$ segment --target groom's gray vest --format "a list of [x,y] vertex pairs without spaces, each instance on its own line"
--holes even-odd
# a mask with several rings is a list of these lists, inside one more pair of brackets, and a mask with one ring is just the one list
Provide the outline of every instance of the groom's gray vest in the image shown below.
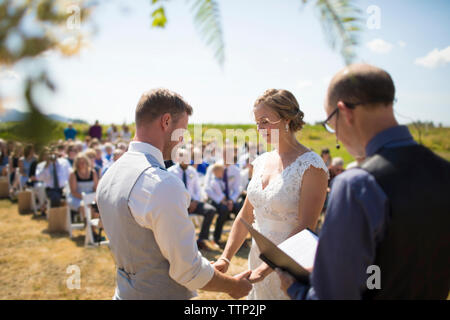
[[101,218],[106,234],[110,242],[110,247],[116,263],[117,271],[117,285],[115,298],[122,299],[189,299],[196,294],[174,281],[169,275],[169,262],[163,257],[155,239],[152,230],[142,227],[136,222],[131,213],[128,204],[130,194],[139,177],[150,167],[158,167],[164,170],[155,158],[148,154],[127,152],[110,167],[102,178],[97,189],[97,200]]

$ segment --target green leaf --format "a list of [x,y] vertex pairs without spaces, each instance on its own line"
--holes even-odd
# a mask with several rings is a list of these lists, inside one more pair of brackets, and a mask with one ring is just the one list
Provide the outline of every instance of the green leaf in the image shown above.
[[225,59],[225,47],[219,8],[218,2],[213,0],[191,0],[191,9],[194,15],[194,23],[204,42],[213,49],[215,58],[222,67]]
[[331,48],[335,49],[339,49],[344,60],[347,65],[353,63],[356,58],[355,50],[359,43],[359,34],[362,30],[362,11],[354,4],[355,0],[316,0],[316,6],[324,33]]
[[157,27],[164,28],[167,22],[167,20],[164,9],[162,6],[153,11],[152,15],[151,15],[153,19],[152,23],[152,27]]

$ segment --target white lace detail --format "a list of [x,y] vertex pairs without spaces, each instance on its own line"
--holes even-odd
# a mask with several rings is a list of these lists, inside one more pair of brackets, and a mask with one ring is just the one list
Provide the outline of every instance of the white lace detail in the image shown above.
[[[262,190],[262,177],[265,166],[266,159],[270,153],[266,152],[253,161],[253,176],[248,186],[247,192],[248,198],[254,209],[254,216],[255,220],[254,227],[277,245],[288,238],[289,234],[299,225],[298,216],[298,207],[300,195],[300,190],[304,173],[311,166],[322,169],[329,175],[327,167],[319,155],[313,152],[307,152],[298,157],[295,161],[288,166]],[[290,299],[280,288],[280,282],[277,274],[273,272],[261,282],[255,284],[247,299]],[[259,257],[260,252],[255,243],[253,241],[249,256],[249,268],[253,270],[259,266],[262,262]]]

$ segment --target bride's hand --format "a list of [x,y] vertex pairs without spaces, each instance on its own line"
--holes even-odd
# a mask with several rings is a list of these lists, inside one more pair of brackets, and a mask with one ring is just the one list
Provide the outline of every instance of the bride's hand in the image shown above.
[[229,265],[229,263],[227,261],[220,259],[213,263],[213,267],[220,272],[225,273],[227,272]]
[[266,263],[262,263],[259,267],[253,270],[249,278],[249,281],[252,283],[256,283],[261,281],[269,274],[273,271]]

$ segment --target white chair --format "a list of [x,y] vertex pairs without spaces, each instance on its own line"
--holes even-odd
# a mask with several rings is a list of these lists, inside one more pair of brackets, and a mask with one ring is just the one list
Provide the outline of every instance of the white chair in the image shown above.
[[95,201],[96,192],[86,194],[83,191],[82,196],[82,204],[84,208],[86,223],[85,246],[104,245],[108,245],[110,241],[95,242],[92,230],[92,226],[98,228],[100,222],[99,218],[92,219],[91,210],[90,204]]
[[[83,230],[85,227],[84,223],[73,223],[72,220],[71,210],[69,205],[67,202],[68,198],[69,190],[68,188],[63,188],[66,198],[67,218],[67,230],[69,234],[69,237],[72,238],[72,231],[75,230]],[[51,200],[47,199],[47,204],[49,208],[50,206],[50,201]]]

